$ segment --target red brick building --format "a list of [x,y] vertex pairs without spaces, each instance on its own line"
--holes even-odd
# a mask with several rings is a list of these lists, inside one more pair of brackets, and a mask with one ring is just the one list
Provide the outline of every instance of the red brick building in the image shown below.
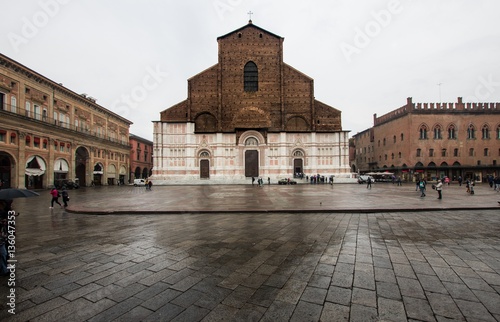
[[153,142],[135,135],[131,133],[129,137],[130,145],[130,183],[132,183],[134,179],[144,178],[148,178],[151,174],[152,169],[153,165]]
[[464,103],[459,96],[457,103],[413,103],[411,98],[407,98],[407,104],[397,109],[379,117],[375,114],[373,127],[354,135],[355,153],[354,158],[351,162],[351,167],[354,172],[364,173],[374,171],[387,171],[392,172],[406,180],[412,180],[417,176],[430,180],[447,176],[451,179],[473,177],[477,180],[483,180],[488,175],[500,175],[500,167],[498,163],[500,159],[500,103]]

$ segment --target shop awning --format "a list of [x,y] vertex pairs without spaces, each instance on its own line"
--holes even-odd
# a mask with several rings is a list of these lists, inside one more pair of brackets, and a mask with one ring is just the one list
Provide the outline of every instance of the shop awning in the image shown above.
[[[41,157],[35,156],[31,156],[26,162],[25,174],[29,176],[40,176],[44,174],[46,170],[46,166],[45,162]],[[28,168],[29,164],[34,160],[35,160],[39,167],[37,168]]]
[[62,159],[57,159],[54,164],[54,172],[57,173],[68,173],[69,169],[69,166],[66,160]]

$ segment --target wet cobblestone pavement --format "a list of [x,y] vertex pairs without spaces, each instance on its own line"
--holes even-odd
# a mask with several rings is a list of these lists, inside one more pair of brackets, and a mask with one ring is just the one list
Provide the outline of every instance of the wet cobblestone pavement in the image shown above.
[[[500,321],[500,208],[497,203],[500,194],[485,186],[477,186],[475,196],[465,194],[465,187],[446,187],[443,200],[438,200],[434,190],[421,199],[412,186],[397,187],[390,184],[377,184],[370,190],[357,184],[330,186],[214,186],[154,187],[151,192],[139,187],[99,187],[70,191],[72,213],[57,208],[49,209],[49,191],[41,191],[41,197],[15,200],[14,207],[21,214],[16,221],[15,316],[7,312],[8,277],[1,277],[0,321],[8,321],[449,321]],[[77,213],[84,210],[107,213],[107,216]],[[157,215],[164,210],[170,215]]]

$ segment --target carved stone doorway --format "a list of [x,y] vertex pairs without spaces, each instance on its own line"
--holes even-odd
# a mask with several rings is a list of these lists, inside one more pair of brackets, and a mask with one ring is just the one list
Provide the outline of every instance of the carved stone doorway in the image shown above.
[[200,178],[203,179],[209,179],[210,177],[210,169],[209,160],[205,160],[207,159],[203,160],[200,160]]
[[257,150],[248,150],[246,151],[245,152],[245,177],[258,177],[259,175],[259,163],[258,158],[259,154]]
[[303,160],[301,159],[295,159],[293,160],[294,168],[294,175],[297,174],[302,174],[303,172]]

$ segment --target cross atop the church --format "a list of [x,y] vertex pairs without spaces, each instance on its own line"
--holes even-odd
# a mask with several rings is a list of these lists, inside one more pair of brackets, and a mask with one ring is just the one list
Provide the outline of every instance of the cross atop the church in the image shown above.
[[253,14],[252,10],[251,12],[250,10],[247,14],[249,15],[249,22],[252,22],[251,17]]

